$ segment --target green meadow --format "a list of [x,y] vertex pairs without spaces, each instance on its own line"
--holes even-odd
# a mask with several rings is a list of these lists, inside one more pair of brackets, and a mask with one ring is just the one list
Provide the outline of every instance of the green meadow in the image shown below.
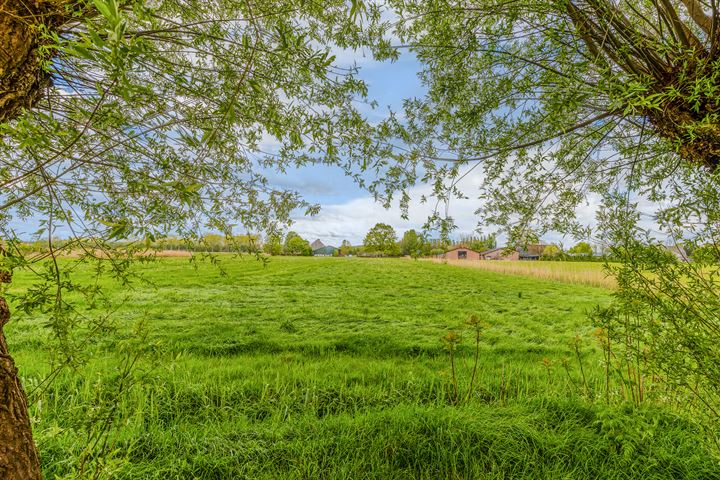
[[[637,408],[614,398],[606,405],[603,359],[587,312],[610,301],[611,290],[434,263],[399,259],[309,258],[272,258],[267,265],[253,259],[222,256],[224,272],[208,262],[192,266],[186,258],[162,259],[140,267],[146,282],[134,282],[130,288],[108,281],[105,292],[118,307],[112,314],[117,326],[86,347],[86,364],[76,370],[64,370],[48,385],[40,383],[51,371],[42,319],[16,312],[7,334],[33,402],[34,425],[46,478],[76,478],[78,472],[101,468],[103,477],[123,479],[609,479],[720,479],[719,457],[695,422],[667,406],[651,403]],[[465,322],[473,315],[484,324],[477,350],[475,332]],[[19,271],[13,284],[16,293],[29,286],[30,277]],[[447,340],[450,331],[458,335],[457,352],[451,362]],[[87,270],[74,271],[76,278],[90,277]]]

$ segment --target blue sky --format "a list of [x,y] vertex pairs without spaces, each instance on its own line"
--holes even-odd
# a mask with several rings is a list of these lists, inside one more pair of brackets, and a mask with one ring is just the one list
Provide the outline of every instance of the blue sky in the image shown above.
[[[409,191],[412,198],[408,219],[402,219],[398,205],[386,210],[337,168],[316,165],[291,171],[282,176],[271,176],[271,180],[276,186],[296,190],[307,200],[321,206],[321,212],[313,217],[306,217],[299,211],[294,218],[294,223],[290,228],[311,241],[317,238],[330,245],[339,245],[344,239],[359,245],[368,231],[375,223],[381,222],[393,225],[399,237],[408,229],[420,230],[432,212],[433,206],[419,202],[422,195],[431,195],[431,189],[420,184]],[[390,109],[401,113],[403,99],[424,96],[425,90],[418,77],[421,66],[412,53],[404,51],[398,61],[380,63],[358,53],[346,51],[338,54],[338,63],[343,66],[351,66],[355,61],[360,68],[360,77],[367,82],[369,89],[369,98],[378,102],[378,108],[372,110],[368,107],[363,110],[370,122],[378,122],[384,119]],[[457,226],[454,237],[476,234],[478,218],[475,212],[481,205],[476,195],[482,182],[481,174],[471,173],[458,185],[469,199],[454,200],[450,203],[448,212]],[[547,241],[558,241],[562,239],[559,235],[548,235]],[[594,212],[595,206],[591,203],[588,212]],[[589,214],[587,220],[592,221],[593,214]]]
[[[351,60],[355,59],[361,68],[360,77],[367,82],[369,89],[369,99],[378,101],[378,107],[374,109],[364,105],[359,106],[370,122],[381,122],[391,109],[397,112],[402,111],[402,102],[404,98],[424,95],[424,90],[417,76],[420,66],[413,56],[406,54],[399,61],[392,63],[386,62],[382,63],[376,62],[366,57],[352,55],[348,53],[339,59],[340,64],[350,66]],[[366,196],[368,192],[364,192],[338,168],[320,165],[314,165],[291,171],[284,175],[271,175],[271,179],[276,185],[297,190],[310,202],[325,205],[338,204]]]
[[[375,202],[368,193],[360,188],[338,168],[319,165],[315,165],[291,171],[284,175],[271,176],[271,181],[277,186],[296,190],[309,202],[321,205],[321,214],[308,219],[300,211],[294,218],[295,223],[290,228],[309,240],[317,238],[328,244],[339,245],[343,239],[360,244],[366,232],[376,223],[381,221],[391,224],[400,235],[410,228],[421,229],[430,211],[415,204],[411,211],[411,219],[402,220],[398,206],[387,210]],[[424,89],[417,75],[421,67],[412,54],[405,53],[394,63],[373,61],[370,56],[357,52],[344,51],[337,54],[340,66],[349,66],[355,63],[360,67],[360,77],[368,83],[370,99],[377,101],[378,107],[373,110],[368,106],[361,109],[371,122],[379,122],[392,110],[398,112],[402,110],[402,103],[405,98],[423,96]],[[475,221],[471,224],[463,225],[463,230],[472,231]]]

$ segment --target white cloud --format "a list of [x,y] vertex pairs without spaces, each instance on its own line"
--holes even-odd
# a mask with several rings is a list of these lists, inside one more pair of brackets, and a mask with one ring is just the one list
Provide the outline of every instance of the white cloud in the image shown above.
[[[385,209],[369,195],[340,203],[323,205],[320,213],[314,217],[297,216],[291,228],[302,236],[312,241],[317,238],[330,245],[339,245],[344,239],[360,245],[367,231],[377,223],[385,223],[394,227],[399,238],[408,229],[421,230],[424,224],[435,208],[435,201],[431,199],[426,203],[421,203],[421,196],[431,197],[431,187],[424,185],[415,187],[409,190],[411,199],[408,219],[402,218],[398,202],[394,202],[390,209]],[[483,174],[472,172],[459,183],[459,188],[469,199],[452,199],[448,208],[448,215],[453,218],[457,228],[453,233],[454,237],[475,234],[478,226],[479,218],[475,213],[483,204],[477,194],[484,181]],[[576,209],[577,219],[583,224],[595,228],[597,224],[596,215],[601,205],[601,197],[596,194],[590,194],[584,203]],[[637,198],[642,217],[641,226],[650,230],[661,240],[666,237],[659,231],[653,216],[659,205],[644,198]],[[550,232],[543,236],[545,242],[561,243],[566,246],[574,244],[574,239],[556,232]],[[440,205],[441,213],[445,212],[445,206]],[[498,242],[504,242],[502,236]]]
[[[399,237],[409,229],[421,230],[423,225],[434,210],[435,202],[431,200],[422,204],[420,199],[424,195],[430,197],[431,187],[423,185],[410,189],[411,202],[409,208],[409,219],[403,219],[397,201],[389,209],[385,209],[370,196],[353,199],[343,203],[327,205],[323,205],[321,212],[316,217],[297,217],[291,229],[311,241],[317,238],[330,245],[339,245],[345,238],[355,244],[360,244],[368,230],[378,223],[387,223],[394,227]],[[460,189],[468,195],[468,199],[451,199],[448,212],[458,227],[454,235],[472,234],[478,225],[478,218],[475,212],[482,204],[480,200],[473,197],[482,183],[483,179],[481,174],[470,174],[459,183]]]

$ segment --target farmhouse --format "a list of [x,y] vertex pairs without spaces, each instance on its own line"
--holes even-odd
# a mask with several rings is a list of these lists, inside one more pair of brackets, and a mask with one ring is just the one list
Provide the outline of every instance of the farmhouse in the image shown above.
[[471,249],[462,246],[458,246],[449,251],[444,254],[443,258],[450,260],[480,260],[481,256],[480,252],[475,251]]

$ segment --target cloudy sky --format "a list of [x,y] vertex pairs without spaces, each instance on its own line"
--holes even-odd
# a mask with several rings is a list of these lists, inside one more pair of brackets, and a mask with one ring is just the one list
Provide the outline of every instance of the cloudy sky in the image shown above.
[[[410,228],[420,231],[432,212],[434,204],[423,204],[420,200],[423,195],[430,195],[431,187],[420,185],[409,191],[412,199],[408,219],[403,219],[397,202],[391,209],[385,209],[337,168],[320,166],[312,166],[289,172],[286,176],[271,178],[276,186],[295,190],[301,193],[306,200],[321,205],[321,212],[313,217],[305,217],[301,211],[295,217],[291,229],[310,241],[318,239],[329,245],[339,245],[344,240],[348,240],[353,244],[360,244],[368,230],[379,221],[394,227],[399,237]],[[393,63],[373,61],[369,56],[357,52],[343,51],[336,54],[338,64],[345,66],[360,65],[360,75],[368,84],[370,98],[378,101],[379,107],[373,111],[368,107],[364,112],[371,121],[380,122],[391,108],[395,112],[401,112],[403,99],[423,96],[425,91],[417,76],[421,66],[411,53],[403,52],[399,61]],[[453,236],[457,238],[478,233],[478,216],[474,213],[482,205],[476,196],[483,181],[481,172],[470,172],[457,186],[469,199],[450,201],[448,213],[458,227]],[[599,199],[592,196],[577,211],[578,219],[585,225],[595,225],[595,214],[599,206]],[[652,231],[660,238],[665,237],[654,228],[653,213],[658,205],[638,198],[640,212],[643,216],[642,226]],[[543,241],[571,245],[578,239],[565,237],[557,233],[550,233],[544,236]]]
[[[290,228],[311,241],[317,238],[330,245],[339,245],[345,238],[355,244],[360,244],[368,230],[376,223],[383,222],[392,225],[400,237],[408,229],[421,230],[432,210],[431,205],[419,203],[421,195],[430,193],[430,187],[419,186],[411,190],[412,200],[409,220],[402,219],[398,205],[386,210],[337,167],[314,165],[280,174],[265,172],[276,187],[298,191],[306,201],[322,206],[320,213],[313,217],[306,217],[299,210]],[[378,108],[362,107],[363,112],[371,122],[378,122],[384,119],[390,109],[398,112],[402,110],[402,103],[405,98],[424,95],[424,90],[417,76],[420,66],[412,54],[405,52],[397,62],[375,62],[368,53],[349,51],[336,51],[336,65],[348,67],[356,64],[360,69],[360,75],[369,85],[369,98],[378,101]],[[456,200],[451,204],[449,213],[458,225],[457,235],[472,234],[476,227],[477,219],[474,213],[479,205],[477,200]],[[11,226],[21,238],[31,238],[40,225],[35,219],[11,221]],[[469,175],[459,185],[467,195],[472,197],[482,180],[478,175]],[[263,151],[272,151],[276,145],[270,142],[261,146]],[[69,235],[69,231],[60,226],[56,232],[60,236]]]
[[[408,229],[421,229],[432,209],[429,205],[422,205],[419,200],[423,193],[430,193],[430,188],[419,186],[411,191],[413,199],[408,220],[402,219],[398,205],[386,210],[367,193],[335,167],[313,166],[295,171],[284,177],[273,179],[277,185],[298,190],[308,201],[321,205],[321,212],[315,217],[305,217],[299,211],[292,229],[310,240],[317,238],[330,245],[339,245],[345,238],[354,244],[360,244],[366,233],[376,223],[381,222],[391,224],[400,235]],[[367,83],[369,88],[369,98],[376,100],[379,105],[374,111],[368,107],[364,112],[370,121],[380,122],[390,109],[401,112],[403,99],[423,95],[424,90],[417,76],[420,66],[413,56],[406,53],[395,63],[377,63],[361,52],[344,51],[337,54],[337,63],[347,65],[355,63],[361,68],[360,75]],[[473,213],[477,208],[477,202],[463,201],[453,205],[453,214],[459,213],[458,223],[464,232],[473,232],[477,221]]]
[[[335,167],[313,166],[291,171],[287,175],[271,177],[272,181],[276,186],[296,190],[306,199],[321,206],[321,212],[315,217],[305,217],[300,211],[295,217],[291,229],[311,241],[317,238],[330,245],[339,245],[344,239],[356,244],[360,244],[368,230],[379,221],[392,225],[400,237],[407,229],[421,230],[435,204],[422,204],[420,198],[431,193],[430,187],[420,185],[410,190],[411,202],[408,219],[403,219],[398,205],[386,210]],[[350,66],[354,62],[361,67],[360,76],[369,84],[369,98],[378,100],[379,106],[376,110],[365,109],[365,113],[371,121],[381,121],[389,110],[402,111],[402,99],[425,94],[417,75],[421,67],[411,54],[403,53],[399,61],[392,63],[377,63],[357,52],[341,52],[338,56],[338,63]],[[481,206],[476,194],[483,180],[481,174],[472,172],[457,185],[469,199],[451,201],[448,212],[457,226],[454,236],[459,237],[477,233],[478,218],[474,212]],[[592,201],[578,213],[584,220],[593,221],[596,204]],[[545,237],[546,241],[563,241],[561,236],[552,234]]]

